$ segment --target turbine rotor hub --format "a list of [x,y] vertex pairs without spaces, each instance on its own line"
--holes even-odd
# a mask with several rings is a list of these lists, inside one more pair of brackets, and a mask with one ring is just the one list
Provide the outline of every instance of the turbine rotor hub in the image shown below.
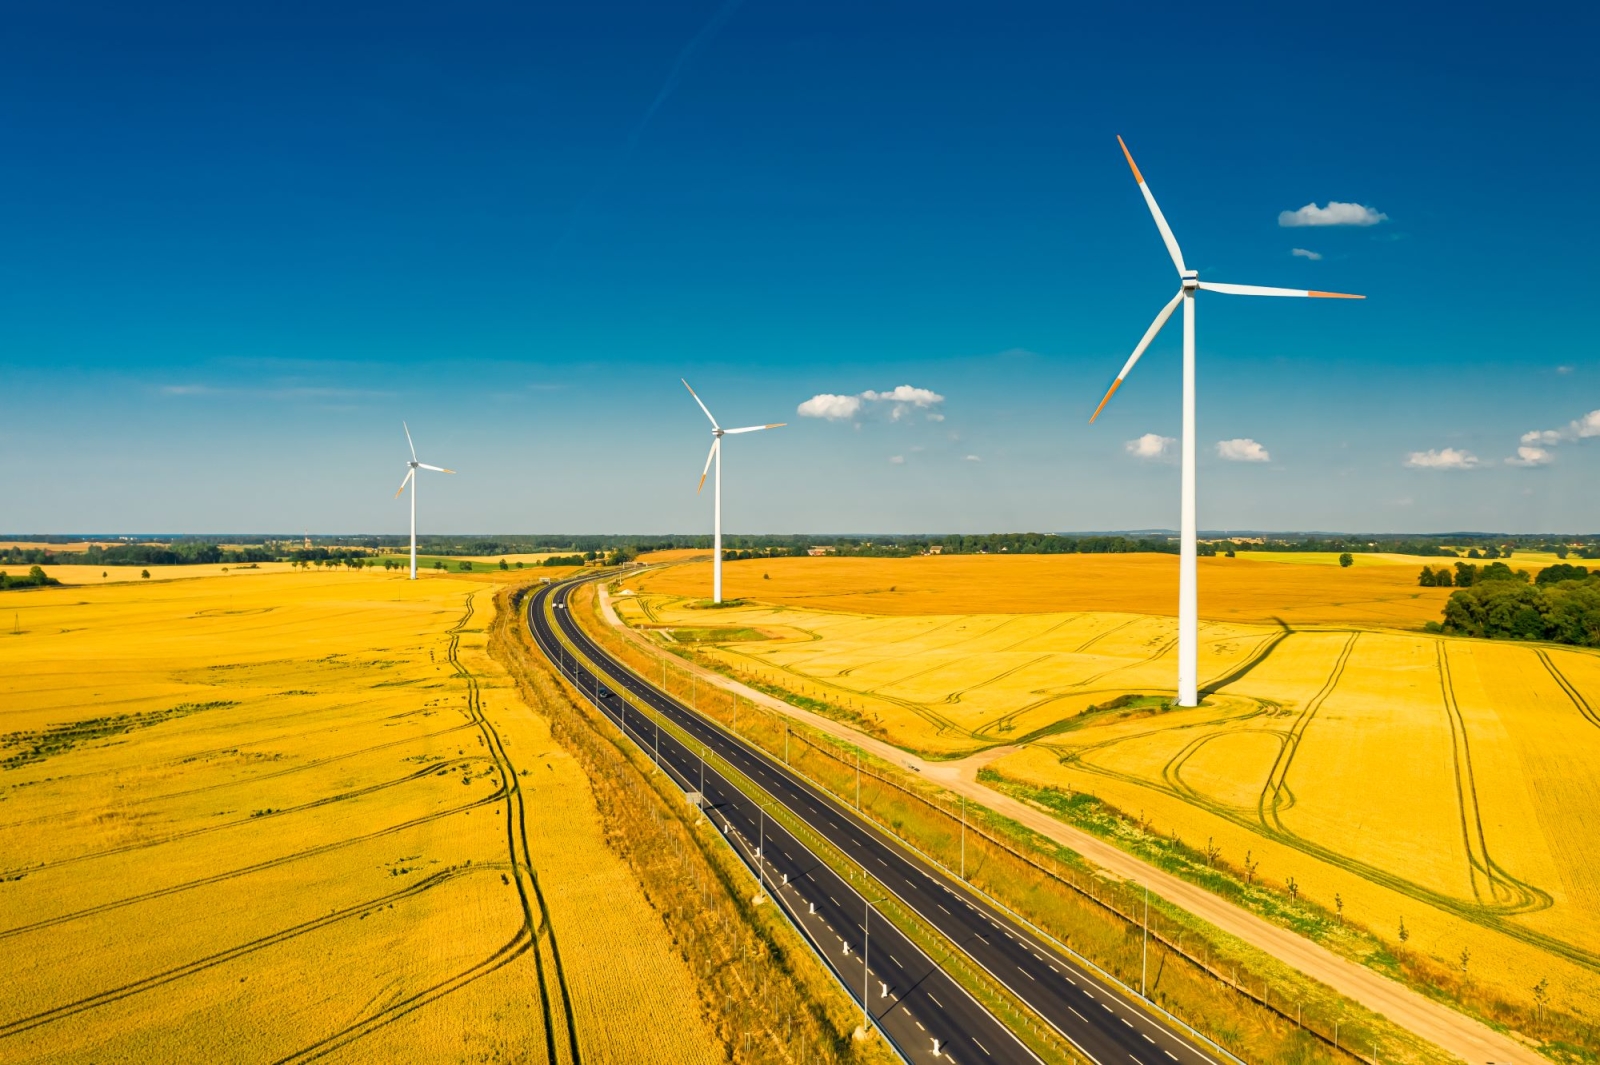
[[1181,273],[1181,286],[1183,290],[1187,292],[1196,290],[1198,287],[1198,271],[1188,270]]

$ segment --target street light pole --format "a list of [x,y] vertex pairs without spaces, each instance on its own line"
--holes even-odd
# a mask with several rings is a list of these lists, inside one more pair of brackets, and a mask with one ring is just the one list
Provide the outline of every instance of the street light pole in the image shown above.
[[1141,997],[1148,998],[1146,982],[1147,973],[1149,926],[1148,928],[1149,905],[1149,897],[1148,884],[1146,881],[1144,890],[1143,942],[1141,964]]
[[870,979],[869,950],[870,936],[869,929],[871,906],[870,901],[863,894],[864,908],[864,916],[863,929],[864,934],[862,955],[863,967],[863,1028],[864,1034],[870,1034],[871,1028],[870,999]]

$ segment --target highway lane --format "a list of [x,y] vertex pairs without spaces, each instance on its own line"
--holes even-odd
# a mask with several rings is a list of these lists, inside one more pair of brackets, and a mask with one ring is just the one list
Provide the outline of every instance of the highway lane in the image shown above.
[[[528,621],[535,640],[553,663],[646,753],[657,758],[687,792],[701,792],[707,818],[726,835],[735,850],[810,941],[859,1004],[865,991],[875,1023],[905,1058],[913,1062],[1025,1062],[1037,1065],[1038,1059],[1004,1026],[947,975],[942,968],[882,917],[872,921],[864,896],[718,773],[715,761],[703,762],[700,749],[682,745],[669,733],[657,733],[651,721],[627,705],[609,686],[560,649],[542,608],[552,589],[541,589],[528,605]],[[862,970],[864,945],[868,972]]]
[[[538,637],[547,598],[564,636],[605,674],[596,679],[547,639],[540,643],[554,659],[565,657],[564,670],[600,694],[599,704],[620,721],[626,712],[611,689],[624,688],[757,783],[838,850],[863,866],[905,906],[936,928],[972,960],[1031,1007],[1084,1055],[1100,1065],[1170,1065],[1214,1065],[1221,1054],[1204,1050],[1136,1005],[1129,995],[915,854],[824,792],[641,679],[610,658],[568,617],[563,604],[573,585],[560,585],[542,590],[530,606],[529,619]],[[742,796],[721,783],[718,796],[733,805],[737,830],[748,833]],[[648,752],[654,737],[646,722],[634,710],[627,728]],[[853,912],[829,917],[830,929],[860,927],[858,906]],[[984,1051],[991,1060],[1006,1051],[983,1042]],[[1033,1057],[1012,1039],[1012,1046],[1028,1061]],[[662,734],[662,759],[667,762],[667,734]],[[768,846],[767,857],[776,862],[778,854]],[[859,985],[859,961],[852,967]]]

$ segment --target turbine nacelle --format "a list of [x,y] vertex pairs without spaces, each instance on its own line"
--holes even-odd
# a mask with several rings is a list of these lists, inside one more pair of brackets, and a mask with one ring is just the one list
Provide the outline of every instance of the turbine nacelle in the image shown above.
[[700,398],[686,380],[680,379],[710,421],[713,440],[697,489],[697,496],[702,490],[713,463],[716,462],[717,474],[714,495],[714,554],[713,601],[719,604],[722,600],[721,558],[721,502],[720,451],[723,438],[727,435],[740,434],[781,427],[786,423],[774,423],[730,429],[723,429]]
[[1210,282],[1201,282],[1197,271],[1187,268],[1183,259],[1180,246],[1122,138],[1118,136],[1118,141],[1180,278],[1180,291],[1158,314],[1111,385],[1089,420],[1093,423],[1147,348],[1159,333],[1178,306],[1186,298],[1192,299],[1201,290],[1233,295],[1314,298],[1361,299],[1365,296],[1332,292]]

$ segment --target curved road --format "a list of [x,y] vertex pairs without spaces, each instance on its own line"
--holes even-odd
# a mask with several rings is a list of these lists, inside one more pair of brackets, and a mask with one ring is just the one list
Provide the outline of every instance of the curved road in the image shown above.
[[[954,982],[945,969],[880,916],[870,916],[866,899],[701,758],[702,746],[763,787],[769,796],[891,892],[897,902],[958,946],[963,955],[1046,1019],[1057,1035],[1096,1065],[1217,1065],[1217,1058],[1162,1024],[1126,995],[946,875],[768,756],[644,681],[597,646],[568,615],[565,600],[577,582],[541,587],[527,601],[527,620],[534,640],[559,671],[689,792],[702,791],[708,816],[860,1003],[865,989],[874,1023],[911,1062],[1035,1062],[1039,1061],[1005,1025]],[[618,691],[625,691],[693,737],[687,748],[669,733],[658,734],[651,720],[630,709]],[[576,661],[557,637],[553,627],[583,656]],[[863,939],[868,973],[862,973]]]

